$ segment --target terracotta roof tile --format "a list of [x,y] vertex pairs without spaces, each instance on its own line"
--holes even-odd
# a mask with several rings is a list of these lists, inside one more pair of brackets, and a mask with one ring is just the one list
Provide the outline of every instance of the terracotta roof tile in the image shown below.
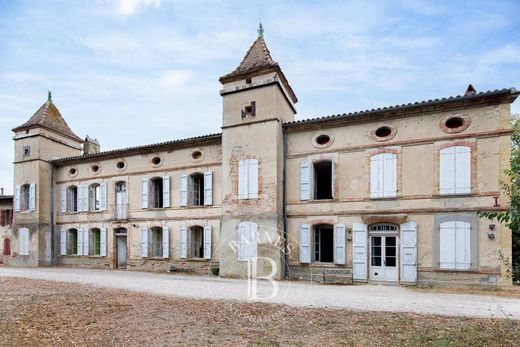
[[52,130],[67,136],[79,142],[83,142],[83,140],[76,135],[70,128],[62,116],[57,108],[50,99],[45,102],[27,122],[13,129],[13,131],[18,131],[39,126]]

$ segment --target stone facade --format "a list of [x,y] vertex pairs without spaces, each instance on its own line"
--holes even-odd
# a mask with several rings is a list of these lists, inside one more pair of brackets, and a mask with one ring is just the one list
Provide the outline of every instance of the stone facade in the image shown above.
[[[519,96],[514,88],[309,120],[295,121],[297,98],[281,69],[272,58],[261,34],[234,72],[221,77],[223,104],[222,133],[158,144],[97,153],[100,144],[93,150],[71,131],[49,98],[29,122],[15,129],[15,214],[11,247],[25,254],[7,259],[12,266],[53,265],[167,271],[172,270],[206,272],[218,267],[221,276],[243,278],[249,275],[253,259],[259,276],[302,278],[331,282],[367,281],[405,283],[429,282],[509,285],[497,252],[511,256],[511,232],[504,227],[476,217],[479,210],[505,210],[510,203],[499,185],[509,164],[511,132],[510,104]],[[458,160],[458,150],[463,162],[453,164],[445,156]],[[452,249],[446,238],[453,237],[457,246]],[[452,194],[443,190],[453,182]]]

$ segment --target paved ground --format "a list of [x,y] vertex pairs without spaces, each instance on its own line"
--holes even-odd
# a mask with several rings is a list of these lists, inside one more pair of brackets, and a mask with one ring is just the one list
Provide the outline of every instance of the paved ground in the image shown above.
[[[420,292],[402,287],[367,285],[341,286],[322,285],[299,282],[282,281],[277,283],[279,293],[274,298],[262,299],[272,294],[272,285],[266,281],[258,282],[258,302],[283,303],[292,306],[339,308],[367,311],[410,312],[422,314],[436,314],[450,316],[491,317],[520,319],[520,299],[514,298],[477,295]],[[232,300],[247,301],[247,281],[207,277],[123,271],[75,269],[67,268],[41,268],[33,269],[0,267],[0,277],[17,277],[84,284],[175,297],[200,298],[218,300]]]

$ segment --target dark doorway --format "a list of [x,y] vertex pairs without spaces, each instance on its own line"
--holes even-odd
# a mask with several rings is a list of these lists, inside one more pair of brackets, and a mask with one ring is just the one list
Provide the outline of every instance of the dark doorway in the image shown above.
[[334,262],[334,250],[333,229],[333,225],[319,225],[314,227],[314,261],[319,262]]

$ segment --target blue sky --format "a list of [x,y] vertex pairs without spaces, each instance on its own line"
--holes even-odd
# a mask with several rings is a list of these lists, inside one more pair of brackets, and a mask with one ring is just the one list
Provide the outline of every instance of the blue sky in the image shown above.
[[[275,60],[279,62],[298,97],[298,119],[348,112],[460,94],[472,82],[478,91],[520,86],[520,1],[301,1],[257,1],[103,0],[81,1],[59,0],[0,0],[0,186],[12,193],[12,164],[13,159],[12,128],[25,122],[46,100],[47,90],[53,91],[53,100],[73,130],[83,138],[86,134],[99,139],[104,150],[219,132],[222,108],[218,77],[234,69],[256,37],[258,21],[264,24],[266,41]],[[520,113],[520,101],[513,105],[513,112]]]

